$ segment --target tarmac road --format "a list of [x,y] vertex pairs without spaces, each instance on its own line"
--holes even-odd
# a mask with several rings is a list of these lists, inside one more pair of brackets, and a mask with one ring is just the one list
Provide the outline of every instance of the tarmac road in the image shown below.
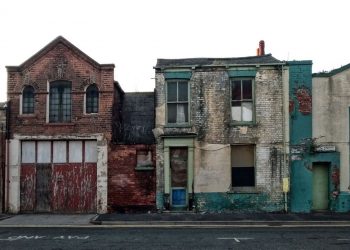
[[350,227],[294,227],[290,228],[278,227],[273,227],[213,228],[124,228],[108,226],[104,228],[96,227],[61,227],[55,228],[49,227],[45,228],[41,227],[32,228],[4,227],[0,227],[0,249],[7,249],[91,249],[203,249],[297,249],[350,249]]

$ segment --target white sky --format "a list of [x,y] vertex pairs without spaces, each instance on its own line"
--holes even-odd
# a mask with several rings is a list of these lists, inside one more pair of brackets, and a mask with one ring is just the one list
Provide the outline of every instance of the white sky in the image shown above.
[[119,81],[124,91],[153,91],[154,85],[154,67],[158,58],[223,57],[255,56],[259,40],[265,40],[265,52],[270,53],[279,60],[313,60],[313,72],[333,69],[350,63],[350,35],[349,31],[350,17],[349,12],[350,2],[346,0],[320,0],[316,1],[298,0],[215,0],[211,1],[203,0],[64,0],[57,1],[48,0],[1,0],[0,5],[0,101],[6,101],[7,72],[4,66],[18,66],[57,37],[61,35],[99,63],[115,63],[115,80]]

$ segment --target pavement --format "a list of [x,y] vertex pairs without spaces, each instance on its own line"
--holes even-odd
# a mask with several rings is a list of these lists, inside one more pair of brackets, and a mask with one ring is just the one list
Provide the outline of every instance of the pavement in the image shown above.
[[118,227],[208,227],[226,227],[228,226],[247,227],[256,226],[254,227],[277,226],[291,227],[310,226],[326,227],[337,226],[350,226],[350,213],[333,213],[329,212],[301,214],[291,213],[196,213],[182,212],[174,213],[164,212],[162,213],[148,213],[126,214],[119,213],[99,214],[18,214],[14,215],[4,214],[0,214],[0,227],[107,227],[111,226]]

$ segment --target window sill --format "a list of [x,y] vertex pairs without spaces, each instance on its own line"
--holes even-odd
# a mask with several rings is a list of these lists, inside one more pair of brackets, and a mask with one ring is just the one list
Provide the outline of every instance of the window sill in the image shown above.
[[134,169],[137,171],[150,171],[154,170],[154,167],[152,166],[138,166]]
[[22,114],[18,115],[18,117],[23,118],[37,118],[37,115],[33,113],[34,114]]
[[167,124],[163,127],[168,128],[191,128],[191,125],[189,124]]
[[226,193],[233,194],[258,194],[262,192],[255,187],[234,187]]
[[231,121],[230,126],[234,127],[243,126],[254,127],[258,125],[257,123],[253,121],[251,122],[239,122]]
[[89,116],[96,116],[100,114],[98,113],[84,113],[84,115]]

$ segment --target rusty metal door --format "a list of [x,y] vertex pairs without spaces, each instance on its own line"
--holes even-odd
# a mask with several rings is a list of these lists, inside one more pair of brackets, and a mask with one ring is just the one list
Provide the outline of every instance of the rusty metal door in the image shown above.
[[170,157],[171,179],[171,204],[172,208],[186,208],[188,203],[187,200],[187,171],[188,153],[188,149],[184,147],[185,148],[170,148]]
[[35,211],[38,212],[50,212],[51,210],[50,202],[51,188],[50,189],[51,183],[51,164],[37,164],[36,169],[36,202]]

